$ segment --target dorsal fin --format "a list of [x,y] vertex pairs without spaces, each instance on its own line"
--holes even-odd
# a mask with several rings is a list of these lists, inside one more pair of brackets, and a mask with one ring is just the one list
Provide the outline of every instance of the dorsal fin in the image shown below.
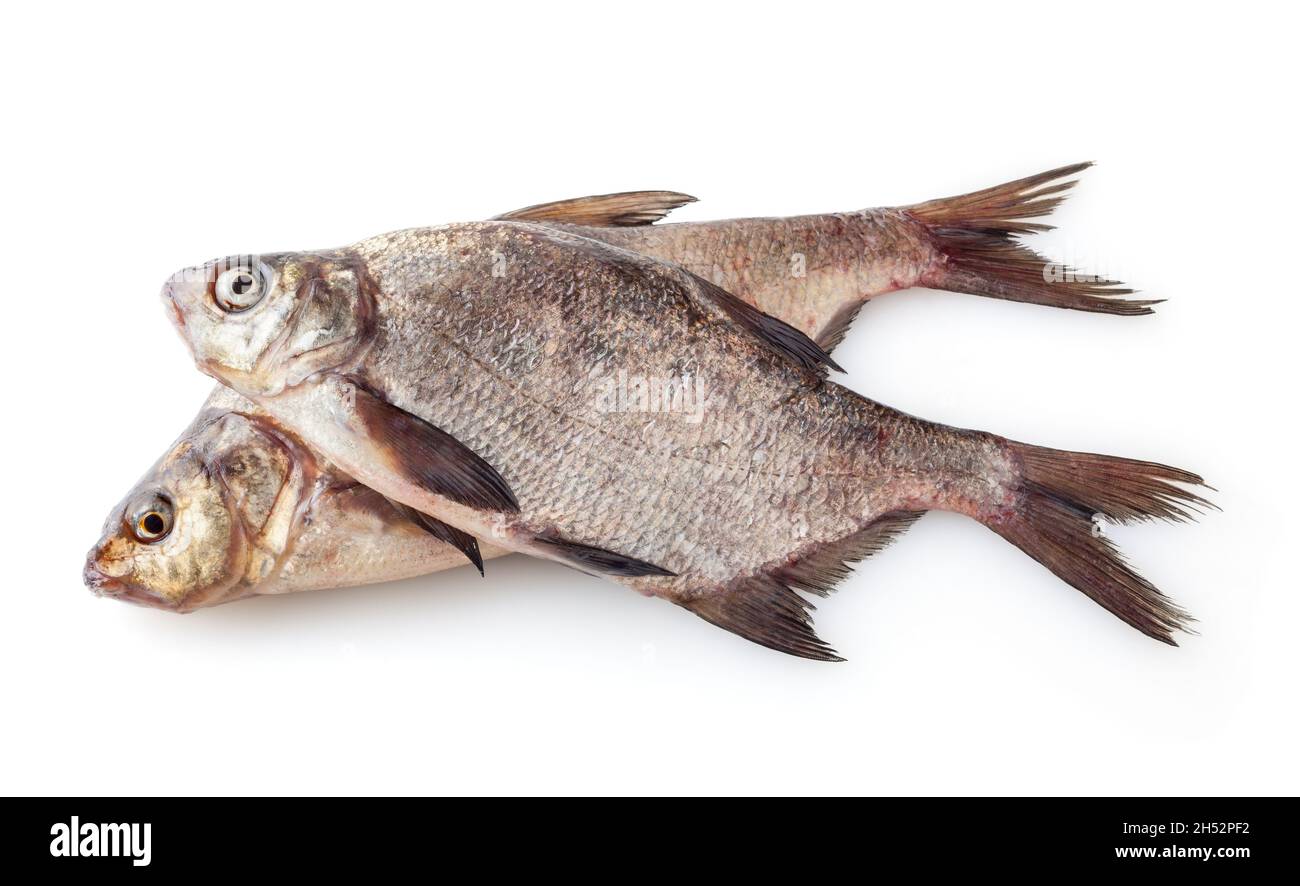
[[669,191],[633,191],[576,198],[534,205],[496,216],[494,220],[539,221],[603,227],[625,227],[649,225],[660,220],[673,210],[691,202],[696,202],[696,198],[682,193]]
[[860,560],[882,549],[912,524],[923,512],[900,511],[884,514],[862,529],[837,541],[819,547],[808,555],[760,573],[742,578],[725,587],[702,594],[683,605],[707,621],[761,645],[796,656],[824,661],[843,661],[837,652],[816,636],[809,613],[816,608],[794,588],[827,597],[836,583],[851,572],[848,563]]
[[697,275],[692,274],[699,285],[702,295],[726,314],[731,320],[753,333],[771,349],[807,369],[824,376],[828,368],[840,372],[844,371],[830,356],[827,351],[799,330],[779,319],[765,313],[722,288]]

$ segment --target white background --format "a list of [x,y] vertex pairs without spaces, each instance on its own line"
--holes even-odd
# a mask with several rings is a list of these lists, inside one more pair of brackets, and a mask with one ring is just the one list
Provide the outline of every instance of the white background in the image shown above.
[[[9,393],[4,426],[6,571],[0,616],[0,776],[4,793],[479,792],[1296,793],[1296,759],[1296,184],[1294,19],[1244,2],[1200,11],[1190,6],[994,4],[774,4],[420,5],[360,4],[265,5],[12,7],[5,13],[3,230]],[[1194,525],[1117,527],[1112,534],[1144,572],[1200,618],[1201,635],[1172,650],[1133,632],[979,524],[933,513],[819,606],[817,629],[850,660],[838,666],[797,660],[744,643],[669,605],[550,564],[518,560],[383,586],[250,601],[182,617],[95,598],[80,585],[83,559],[109,509],[190,419],[209,388],[166,321],[155,294],[172,270],[222,254],[333,246],[399,227],[475,219],[537,201],[624,189],[671,188],[701,197],[675,220],[844,210],[948,196],[1085,158],[1097,161],[1039,246],[1170,299],[1152,318],[1094,316],[926,290],[894,294],[869,305],[837,354],[852,388],[917,415],[1043,444],[1161,460],[1203,472],[1223,509]]]

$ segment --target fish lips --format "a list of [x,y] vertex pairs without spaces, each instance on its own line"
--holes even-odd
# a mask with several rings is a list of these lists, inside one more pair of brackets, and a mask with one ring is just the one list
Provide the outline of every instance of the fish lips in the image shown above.
[[176,298],[176,292],[173,284],[170,280],[163,287],[160,293],[161,299],[169,310],[172,323],[184,338],[185,320]]
[[98,549],[89,553],[83,572],[83,581],[95,596],[119,600],[151,608],[175,612],[181,611],[178,605],[159,596],[124,582],[101,571],[97,562]]

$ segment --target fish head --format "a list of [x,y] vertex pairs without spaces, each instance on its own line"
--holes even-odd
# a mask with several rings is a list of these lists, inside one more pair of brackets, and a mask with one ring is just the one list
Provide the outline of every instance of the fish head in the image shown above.
[[199,369],[250,397],[272,396],[317,373],[346,363],[365,343],[373,302],[362,259],[346,253],[285,253],[273,255],[242,255],[219,259],[175,273],[164,286],[161,294],[174,325],[188,345]]
[[200,418],[108,515],[101,538],[88,555],[84,576],[86,583],[95,594],[171,611],[189,611],[257,593],[256,584],[272,572],[286,545],[300,504],[310,493],[311,470],[302,464],[303,453],[271,429],[266,420],[234,412]]

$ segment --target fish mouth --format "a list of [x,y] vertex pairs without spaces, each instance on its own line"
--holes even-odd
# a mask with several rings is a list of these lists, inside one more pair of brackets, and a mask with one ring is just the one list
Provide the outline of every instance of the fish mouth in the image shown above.
[[178,330],[185,328],[185,320],[182,312],[176,300],[174,288],[172,283],[168,282],[163,288],[160,294],[162,301],[167,305],[171,312],[171,320]]
[[156,595],[132,586],[102,572],[91,557],[87,562],[83,572],[84,583],[96,596],[119,600],[151,608],[176,611],[176,605]]

